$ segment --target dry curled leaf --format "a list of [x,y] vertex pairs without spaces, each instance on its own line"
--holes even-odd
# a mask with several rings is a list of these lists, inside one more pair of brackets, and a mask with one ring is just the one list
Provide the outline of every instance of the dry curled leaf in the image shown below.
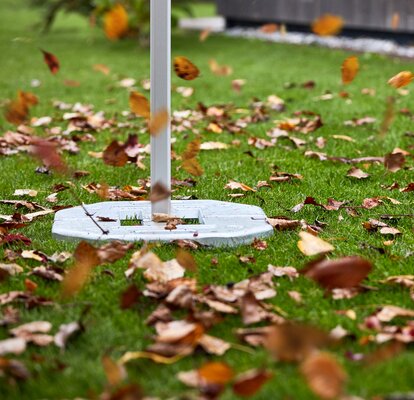
[[193,64],[188,58],[181,56],[174,58],[174,68],[176,75],[182,79],[187,80],[193,80],[197,78],[199,76],[200,72],[196,65]]

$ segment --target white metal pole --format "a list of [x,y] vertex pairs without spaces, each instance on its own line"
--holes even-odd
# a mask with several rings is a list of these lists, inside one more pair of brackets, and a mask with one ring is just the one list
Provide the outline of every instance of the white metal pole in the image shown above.
[[[154,116],[158,111],[167,110],[170,116],[171,102],[170,97],[171,77],[171,0],[151,0],[151,17],[150,26],[151,44],[150,48],[151,56],[151,112]],[[151,184],[162,183],[169,191],[171,188],[171,155],[170,132],[170,124],[168,124],[164,131],[155,136],[151,136]],[[152,213],[160,213],[171,214],[171,198],[158,202],[152,204]]]

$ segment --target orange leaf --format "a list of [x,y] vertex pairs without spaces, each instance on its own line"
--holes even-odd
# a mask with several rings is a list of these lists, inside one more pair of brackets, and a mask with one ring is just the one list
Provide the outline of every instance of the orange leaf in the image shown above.
[[334,15],[330,14],[326,14],[315,20],[312,24],[312,31],[316,34],[320,36],[333,36],[339,34],[342,29],[344,25],[344,19],[339,16]]
[[209,64],[211,72],[218,76],[228,76],[232,74],[233,73],[233,69],[231,66],[227,65],[219,65],[216,60],[212,59],[210,61],[209,59]]
[[33,94],[29,92],[18,91],[16,99],[10,102],[5,112],[5,117],[7,121],[16,125],[19,125],[23,123],[27,120],[29,113],[29,107],[36,105],[38,102],[38,98]]
[[150,118],[150,106],[149,102],[145,96],[138,92],[134,91],[133,90],[130,94],[129,99],[129,103],[131,111],[135,114],[139,116],[141,116],[148,119]]
[[221,362],[208,362],[202,366],[197,370],[200,378],[207,383],[212,384],[223,385],[229,382],[233,378],[234,374],[233,370],[225,363]]
[[125,36],[128,31],[128,15],[126,10],[122,4],[116,4],[113,8],[104,15],[104,30],[106,35],[108,39],[112,40],[116,40],[121,38]]
[[156,136],[159,134],[165,129],[169,122],[169,114],[167,110],[161,110],[151,117],[151,119],[149,125],[149,131],[152,136]]
[[198,68],[189,60],[185,57],[181,56],[177,57],[175,57],[174,62],[174,69],[176,73],[177,76],[185,80],[193,80],[197,78],[199,76],[200,72]]
[[272,378],[272,373],[264,370],[251,370],[238,376],[235,381],[233,385],[233,390],[236,395],[246,397],[252,396],[256,394],[266,382]]
[[352,56],[345,59],[345,60],[342,65],[342,80],[343,84],[348,84],[352,82],[358,73],[360,68],[358,59],[356,56]]
[[57,57],[51,53],[41,50],[43,54],[44,58],[44,60],[52,74],[56,74],[59,71],[60,65],[59,61]]
[[278,25],[273,23],[269,23],[269,24],[262,25],[260,28],[260,31],[264,33],[269,34],[277,32],[279,30],[279,26]]
[[77,247],[74,254],[75,260],[75,264],[65,277],[62,283],[62,295],[65,297],[71,297],[80,291],[87,281],[92,270],[96,266],[100,264],[100,261],[97,249],[86,242],[81,242]]
[[408,71],[402,71],[396,75],[391,78],[388,82],[388,84],[396,88],[400,88],[406,86],[412,82],[414,78],[414,74],[412,72]]

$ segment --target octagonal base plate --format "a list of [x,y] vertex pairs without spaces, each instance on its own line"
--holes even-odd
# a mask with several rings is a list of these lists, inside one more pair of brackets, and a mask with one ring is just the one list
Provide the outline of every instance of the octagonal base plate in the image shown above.
[[110,240],[160,242],[169,242],[180,239],[193,240],[208,246],[234,246],[251,243],[255,238],[262,238],[272,235],[273,229],[266,221],[266,216],[261,208],[255,206],[210,200],[193,200],[185,201],[177,200],[172,202],[172,208],[171,215],[190,222],[183,225],[178,225],[176,230],[165,230],[165,223],[154,223],[151,218],[151,203],[146,201],[138,202],[103,202],[85,206],[88,212],[97,220],[104,218],[107,222],[99,221],[99,225],[109,233],[103,235],[101,230],[97,227],[80,206],[62,210],[56,213],[52,231],[54,237],[58,239],[73,240]]

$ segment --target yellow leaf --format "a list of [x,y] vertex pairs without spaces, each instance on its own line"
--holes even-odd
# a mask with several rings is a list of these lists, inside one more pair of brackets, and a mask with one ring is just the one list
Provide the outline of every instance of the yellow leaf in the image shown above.
[[342,80],[343,84],[348,84],[352,82],[358,73],[360,68],[358,59],[356,56],[352,56],[345,59],[345,60],[342,65]]
[[303,231],[299,233],[301,240],[299,240],[298,245],[299,250],[306,256],[313,256],[330,252],[334,250],[334,247],[329,243],[307,232]]
[[174,69],[176,73],[177,76],[185,80],[193,80],[197,78],[199,76],[200,72],[198,68],[189,60],[185,57],[181,56],[177,57],[175,57],[174,62]]
[[138,92],[134,91],[133,90],[130,94],[129,99],[129,103],[131,111],[135,114],[139,116],[141,116],[148,119],[150,118],[150,106],[149,102],[145,96]]
[[116,4],[113,8],[104,15],[104,30],[107,38],[111,40],[115,40],[119,39],[124,36],[128,31],[128,15],[126,10],[122,4]]
[[414,78],[414,74],[412,72],[408,71],[403,71],[392,77],[388,82],[388,84],[396,88],[400,88],[406,86],[412,82]]
[[330,14],[325,14],[313,22],[312,27],[312,31],[316,34],[320,36],[333,36],[339,34],[342,29],[344,25],[344,19],[339,16],[334,15]]

